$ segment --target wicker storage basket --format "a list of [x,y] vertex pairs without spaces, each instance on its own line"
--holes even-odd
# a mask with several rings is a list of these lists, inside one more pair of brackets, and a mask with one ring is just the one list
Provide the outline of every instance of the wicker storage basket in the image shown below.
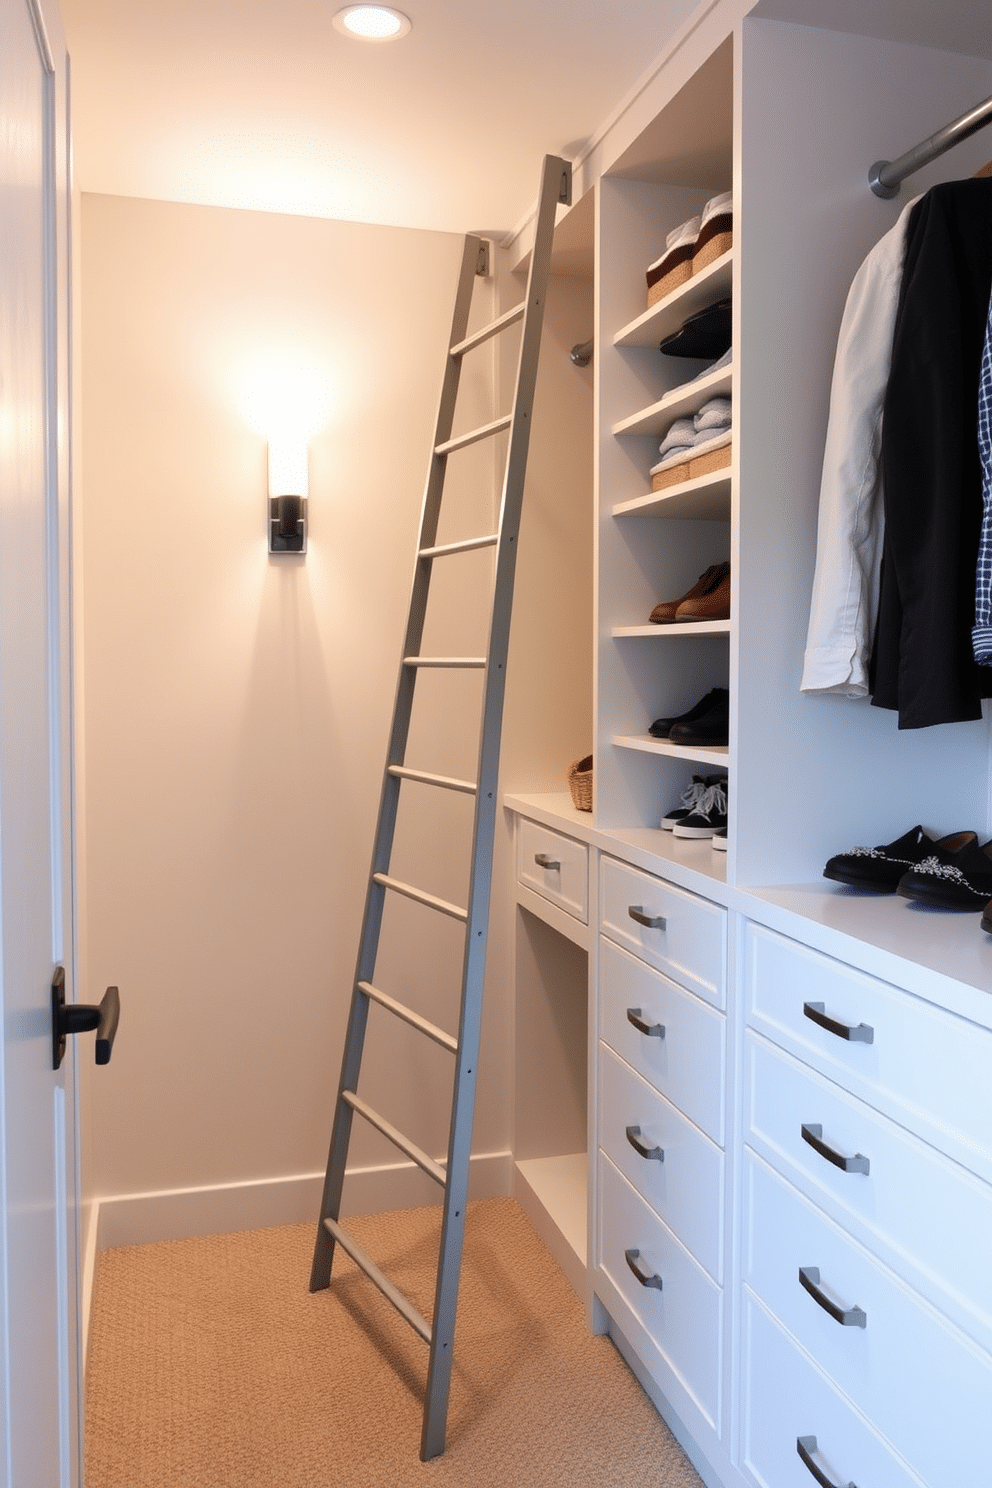
[[692,275],[697,274],[706,267],[731,249],[733,240],[732,228],[725,231],[716,233],[698,248],[694,253],[692,263]]
[[676,264],[653,283],[648,283],[647,296],[647,303],[648,309],[690,279],[693,272],[693,258],[689,257]]
[[681,483],[690,478],[690,460],[686,460],[656,472],[652,476],[652,491],[660,491]]
[[592,811],[593,769],[593,755],[588,755],[569,764],[566,776],[574,807],[578,810]]
[[719,448],[707,452],[690,460],[688,473],[690,479],[713,473],[727,467],[731,464],[731,445],[727,444]]

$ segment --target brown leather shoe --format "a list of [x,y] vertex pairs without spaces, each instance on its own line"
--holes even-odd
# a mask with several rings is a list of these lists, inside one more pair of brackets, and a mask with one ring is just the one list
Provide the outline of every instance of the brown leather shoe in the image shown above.
[[727,564],[721,566],[725,571],[715,584],[710,585],[705,592],[699,595],[690,595],[678,605],[675,616],[676,621],[722,620],[730,618],[731,606],[731,589],[730,568]]
[[702,574],[692,588],[679,599],[659,603],[653,609],[649,618],[652,623],[670,623],[674,621],[681,606],[690,601],[701,599],[718,587],[725,578],[729,581],[730,563],[714,564]]

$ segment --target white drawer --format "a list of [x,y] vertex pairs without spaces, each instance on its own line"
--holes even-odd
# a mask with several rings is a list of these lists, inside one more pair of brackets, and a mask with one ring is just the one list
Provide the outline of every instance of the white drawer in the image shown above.
[[604,1045],[600,1046],[599,1146],[718,1283],[722,1281],[724,1152]]
[[[744,1108],[748,1142],[789,1178],[940,1307],[992,1352],[992,1268],[988,1262],[992,1240],[992,1188],[838,1087],[749,1031],[746,1038]],[[815,1149],[808,1138],[824,1142],[838,1157],[861,1168],[867,1159],[868,1172],[845,1171]]]
[[761,1488],[813,1488],[816,1479],[799,1454],[800,1440],[824,1478],[842,1488],[854,1483],[861,1488],[927,1488],[923,1483],[886,1445],[745,1289],[743,1341],[744,1377],[744,1433],[742,1451],[744,1466]]
[[602,857],[602,932],[619,944],[718,1007],[724,1008],[726,995],[726,909],[606,856]]
[[[813,1359],[931,1488],[959,1488],[989,1480],[988,1427],[992,1387],[992,1358],[967,1340],[747,1148],[744,1177],[744,1280]],[[864,1316],[864,1326],[839,1321],[825,1309],[824,1301],[850,1317]],[[799,1280],[802,1268],[810,1285],[819,1286],[819,1302]]]
[[585,843],[567,837],[548,827],[524,818],[518,818],[517,833],[517,877],[519,882],[560,907],[583,923],[588,923],[588,849]]
[[[749,1022],[767,1035],[992,1182],[992,1032],[935,1007],[911,995],[764,928],[749,923],[746,930],[746,978]],[[871,1042],[845,1038],[820,1026],[804,1013],[804,1004],[819,1004],[825,1016],[843,1027],[871,1030]]]
[[[631,1066],[661,1092],[710,1137],[722,1146],[724,1138],[724,1110],[726,1023],[724,1016],[607,940],[600,939],[600,1036]],[[642,1030],[664,1028],[664,1036]]]
[[[600,1206],[599,1263],[664,1360],[714,1431],[718,1430],[721,1365],[721,1291],[602,1152],[599,1156]],[[641,1280],[630,1267],[637,1266]]]

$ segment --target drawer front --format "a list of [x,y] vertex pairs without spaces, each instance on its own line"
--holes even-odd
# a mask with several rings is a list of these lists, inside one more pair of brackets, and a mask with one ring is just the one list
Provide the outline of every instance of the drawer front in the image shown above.
[[[744,1107],[748,1141],[772,1164],[872,1249],[878,1249],[889,1264],[934,1301],[981,1344],[992,1352],[992,1267],[988,1264],[992,1242],[992,1188],[833,1084],[749,1031],[746,1038]],[[851,1167],[846,1171],[814,1146],[811,1137]]]
[[725,1007],[727,918],[725,909],[606,856],[602,857],[602,933],[719,1008]]
[[[750,1151],[745,1152],[744,1281],[821,1368],[931,1488],[958,1488],[987,1480],[989,1468],[988,1425],[992,1386],[992,1358],[967,1340]],[[799,1280],[802,1267],[809,1286],[818,1287],[819,1302]],[[835,1307],[848,1318],[847,1324],[832,1316],[825,1305]]]
[[599,1146],[716,1281],[722,1282],[723,1190],[724,1152],[604,1045],[600,1046]]
[[[657,1349],[714,1431],[718,1430],[722,1292],[602,1153],[599,1157],[600,1205],[599,1263]],[[628,1251],[643,1280],[639,1280],[627,1259]]]
[[827,1481],[843,1488],[852,1483],[866,1488],[926,1488],[925,1484],[887,1446],[770,1317],[769,1313],[745,1290],[743,1336],[744,1382],[744,1418],[743,1461],[752,1478],[764,1488],[814,1488],[817,1480],[799,1453],[800,1440],[815,1466]]
[[588,923],[588,845],[525,818],[519,818],[517,832],[517,876],[520,883],[552,902],[583,923]]
[[[992,1033],[767,929],[749,923],[746,932],[746,979],[749,1022],[767,1035],[992,1182]],[[804,1012],[804,1004],[822,1004],[824,1015],[842,1027],[871,1032],[871,1042],[843,1037],[820,1026]]]
[[602,937],[600,943],[600,1034],[609,1046],[719,1145],[724,1141],[724,1111],[726,1022],[723,1015]]

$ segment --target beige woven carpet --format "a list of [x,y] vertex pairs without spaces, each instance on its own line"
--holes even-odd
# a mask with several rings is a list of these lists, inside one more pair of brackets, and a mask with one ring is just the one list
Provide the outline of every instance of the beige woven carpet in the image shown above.
[[[95,1283],[87,1376],[87,1488],[402,1488],[408,1484],[457,1484],[459,1488],[538,1485],[699,1488],[701,1482],[609,1340],[588,1335],[579,1301],[514,1200],[498,1199],[469,1205],[446,1454],[424,1465],[418,1456],[427,1348],[343,1254],[336,1255],[332,1288],[314,1295],[307,1292],[314,1228],[307,1225],[116,1249],[101,1254]],[[422,1312],[430,1313],[440,1209],[417,1209],[349,1221],[348,1227]]]

